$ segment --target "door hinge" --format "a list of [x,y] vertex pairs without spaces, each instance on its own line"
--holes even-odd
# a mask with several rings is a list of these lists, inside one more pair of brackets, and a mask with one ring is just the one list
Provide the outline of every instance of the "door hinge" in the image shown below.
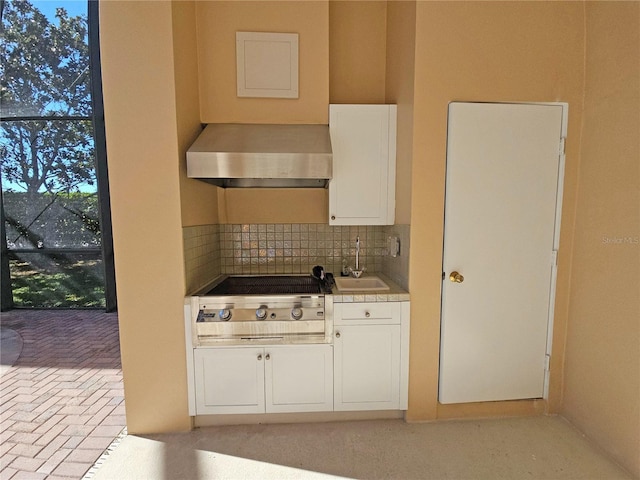
[[550,369],[550,355],[548,354],[545,355],[544,364],[544,369],[545,371],[549,371]]
[[551,265],[553,266],[557,266],[558,251],[557,250],[553,250],[552,252],[551,259]]
[[563,156],[565,155],[565,151],[566,137],[562,137],[560,138],[559,151],[559,155]]

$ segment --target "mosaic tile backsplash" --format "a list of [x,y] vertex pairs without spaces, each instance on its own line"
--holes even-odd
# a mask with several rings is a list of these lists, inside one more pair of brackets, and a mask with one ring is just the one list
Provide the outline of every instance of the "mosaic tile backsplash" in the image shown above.
[[410,225],[393,225],[385,227],[385,239],[393,236],[398,238],[400,250],[398,255],[394,257],[388,255],[384,255],[382,261],[382,269],[381,271],[406,290],[408,291],[409,255],[410,241]]
[[[387,253],[387,238],[391,227],[379,226],[330,226],[326,224],[231,224],[184,227],[183,232],[185,247],[185,263],[188,291],[192,292],[220,274],[293,274],[310,273],[314,265],[323,265],[327,271],[338,275],[344,264],[355,267],[355,239],[360,236],[360,267],[366,267],[368,272],[379,272],[392,271],[392,266],[399,265],[396,269],[402,278],[402,257],[385,260]],[[407,287],[397,280],[398,275],[390,276],[397,282]],[[407,249],[405,257],[409,258]]]
[[203,225],[183,228],[183,238],[185,266],[186,287],[187,293],[192,293],[203,286],[212,279],[221,274],[219,225]]

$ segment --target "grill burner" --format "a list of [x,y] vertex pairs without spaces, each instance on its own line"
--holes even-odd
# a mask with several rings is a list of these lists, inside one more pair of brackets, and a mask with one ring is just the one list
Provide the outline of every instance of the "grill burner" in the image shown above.
[[256,277],[228,277],[204,295],[272,295],[295,294],[316,294],[323,293],[322,287],[319,281],[313,277],[297,276],[260,276]]
[[331,293],[331,284],[324,279],[302,275],[257,275],[255,276],[229,276],[192,297],[190,302],[193,337],[193,344],[197,346],[215,345],[219,343],[243,344],[246,342],[271,344],[276,343],[329,343],[332,339],[332,318],[333,306],[332,297],[324,293]]

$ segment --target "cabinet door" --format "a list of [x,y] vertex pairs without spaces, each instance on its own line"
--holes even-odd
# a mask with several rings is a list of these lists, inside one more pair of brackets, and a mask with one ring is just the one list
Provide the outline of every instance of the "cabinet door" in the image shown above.
[[400,366],[401,325],[344,325],[336,327],[334,347],[335,375],[334,390],[334,410],[379,410],[400,408]]
[[396,105],[330,105],[330,131],[333,155],[333,177],[329,185],[329,224],[334,225],[390,225],[394,223],[395,207],[395,153],[396,131]]
[[194,361],[197,414],[237,413],[264,413],[265,409],[264,386],[264,356],[262,348],[200,348],[194,350]]
[[265,347],[266,413],[280,412],[332,411],[333,407],[333,353],[331,345],[303,345],[298,346]]

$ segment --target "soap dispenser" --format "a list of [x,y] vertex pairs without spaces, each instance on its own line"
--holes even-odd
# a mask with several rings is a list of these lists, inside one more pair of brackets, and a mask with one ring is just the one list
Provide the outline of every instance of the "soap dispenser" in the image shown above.
[[343,258],[342,261],[341,277],[348,277],[349,275],[349,268],[347,262],[347,260]]

